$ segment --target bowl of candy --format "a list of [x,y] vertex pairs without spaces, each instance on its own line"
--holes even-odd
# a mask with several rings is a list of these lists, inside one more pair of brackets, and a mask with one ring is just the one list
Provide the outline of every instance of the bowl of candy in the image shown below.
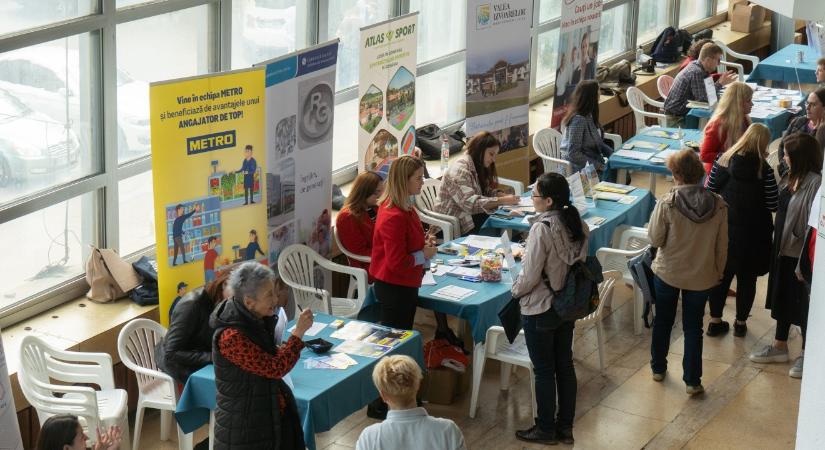
[[501,255],[493,252],[482,254],[480,265],[481,275],[482,281],[497,282],[501,281],[502,265],[503,260]]

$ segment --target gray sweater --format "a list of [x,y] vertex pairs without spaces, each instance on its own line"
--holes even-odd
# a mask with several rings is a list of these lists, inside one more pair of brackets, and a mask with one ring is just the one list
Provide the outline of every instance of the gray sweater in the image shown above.
[[[786,213],[779,254],[781,255],[795,258],[799,258],[804,244],[807,231],[811,205],[821,183],[821,175],[810,171],[800,183],[798,188],[789,201],[788,208]],[[787,186],[787,178],[782,181],[783,187]]]

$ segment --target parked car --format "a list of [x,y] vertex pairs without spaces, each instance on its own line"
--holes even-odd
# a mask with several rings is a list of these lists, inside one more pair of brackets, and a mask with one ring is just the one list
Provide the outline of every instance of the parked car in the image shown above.
[[296,6],[283,3],[291,3],[278,0],[246,0],[240,5],[243,10],[243,23],[241,27],[243,54],[248,64],[254,64],[283,55],[295,49],[296,45]]
[[23,182],[34,176],[53,176],[61,169],[75,165],[78,161],[80,144],[76,134],[72,129],[42,113],[34,111],[8,91],[0,88],[0,187],[4,187],[14,180]]

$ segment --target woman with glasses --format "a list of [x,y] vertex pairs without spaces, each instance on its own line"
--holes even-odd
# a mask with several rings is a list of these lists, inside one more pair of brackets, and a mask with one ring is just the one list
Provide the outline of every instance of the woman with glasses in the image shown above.
[[[348,252],[369,257],[372,251],[373,243],[373,232],[377,215],[378,200],[384,190],[384,182],[377,172],[364,172],[356,177],[349,195],[343,207],[336,218],[336,230],[341,244]],[[352,259],[348,259],[348,265],[369,271],[370,263]]]
[[779,172],[780,176],[784,176],[788,171],[788,167],[784,160],[785,152],[785,141],[788,136],[798,133],[808,134],[815,137],[819,143],[820,151],[825,145],[825,87],[821,87],[808,95],[806,105],[806,115],[797,117],[792,120],[783,134],[782,139],[778,148]]

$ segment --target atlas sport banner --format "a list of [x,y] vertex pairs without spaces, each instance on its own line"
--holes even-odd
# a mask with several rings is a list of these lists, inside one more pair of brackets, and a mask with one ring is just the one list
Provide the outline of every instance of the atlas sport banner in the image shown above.
[[415,90],[418,12],[360,29],[361,31],[358,118],[359,172],[371,170],[386,174],[392,161],[402,155],[411,154],[415,147]]
[[[335,80],[338,45],[338,39],[261,64],[265,66],[267,169],[265,173],[265,184],[268,198],[266,213],[269,248],[268,257],[277,273],[277,259],[285,247],[297,243],[307,245],[325,258],[331,259],[331,185]],[[325,271],[315,270],[315,287],[329,287],[331,280]]]
[[595,79],[598,45],[602,8],[602,0],[563,0],[560,21],[560,29],[555,81],[555,92],[551,122],[551,127],[558,128],[567,110],[573,92],[579,81]]
[[150,87],[150,115],[152,147],[152,163],[161,321],[166,325],[170,306],[187,292],[215,278],[218,273],[246,260],[257,260],[268,264],[267,229],[267,200],[264,187],[264,175],[267,169],[264,135],[264,70],[260,68],[154,83]]
[[530,80],[530,57],[532,14],[532,0],[468,0],[466,48],[466,135],[471,136],[480,131],[492,132],[501,142],[501,151],[528,146],[528,107]]
[[21,450],[24,448],[22,442],[13,395],[11,388],[6,359],[2,339],[0,337],[0,449]]

